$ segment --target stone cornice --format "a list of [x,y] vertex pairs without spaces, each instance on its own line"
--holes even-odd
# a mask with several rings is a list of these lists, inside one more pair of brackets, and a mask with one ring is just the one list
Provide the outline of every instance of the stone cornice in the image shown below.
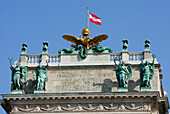
[[38,99],[79,99],[86,98],[84,99],[95,98],[100,98],[98,99],[103,98],[144,98],[148,97],[151,98],[155,97],[159,97],[159,92],[112,92],[108,93],[96,92],[92,92],[88,93],[48,93],[32,94],[2,94],[3,99],[6,100],[25,100],[29,99],[27,100]]
[[146,112],[150,112],[152,108],[158,108],[159,106],[163,106],[167,108],[165,110],[169,109],[168,100],[166,97],[160,97],[159,92],[153,91],[149,92],[116,92],[104,93],[100,92],[78,93],[52,93],[30,94],[4,94],[2,95],[3,99],[3,103],[2,101],[1,104],[7,112],[12,112],[17,114],[20,113],[24,112],[35,113],[45,113],[70,112],[102,112],[112,112],[116,111],[124,112],[128,111],[139,112],[141,111]]

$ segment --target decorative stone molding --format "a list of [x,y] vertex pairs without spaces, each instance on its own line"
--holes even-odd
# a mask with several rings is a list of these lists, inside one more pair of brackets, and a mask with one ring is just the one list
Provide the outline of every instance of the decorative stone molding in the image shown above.
[[121,92],[117,92],[111,93],[113,92],[107,93],[95,92],[87,93],[89,94],[83,93],[44,93],[46,94],[41,93],[37,94],[4,94],[2,95],[3,99],[8,100],[34,100],[41,99],[39,100],[48,99],[59,99],[57,100],[64,99],[62,100],[69,99],[92,99],[90,98],[95,99],[103,99],[107,98],[111,99],[111,98],[115,99],[130,98],[148,98],[159,97],[159,92],[154,92],[154,91],[152,92],[129,92],[125,94],[119,93]]
[[20,105],[16,106],[13,107],[11,112],[66,112],[64,111],[71,112],[82,112],[91,111],[89,112],[93,111],[97,112],[98,111],[150,111],[151,109],[150,105],[146,104],[139,104],[135,103],[131,104],[116,104],[110,103],[112,104],[76,104],[76,106],[73,104],[68,104],[60,105],[58,104],[54,106],[50,105],[38,105],[30,106],[32,105],[28,106],[29,105],[21,106]]

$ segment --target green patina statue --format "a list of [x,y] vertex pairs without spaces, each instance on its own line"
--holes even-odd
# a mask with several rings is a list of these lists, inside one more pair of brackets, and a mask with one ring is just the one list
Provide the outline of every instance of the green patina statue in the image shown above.
[[129,64],[126,68],[124,61],[123,60],[121,64],[116,64],[117,57],[116,59],[115,57],[114,62],[116,66],[116,77],[118,81],[118,87],[121,88],[127,88],[128,79],[129,81],[131,78],[132,73],[132,69],[130,65]]
[[48,59],[46,62],[48,64],[44,67],[41,66],[43,65],[39,65],[37,71],[36,69],[36,73],[34,72],[33,71],[34,78],[36,81],[36,90],[45,91],[46,87],[45,89],[46,85],[46,81],[48,81],[48,76],[47,69],[49,61]]
[[86,47],[82,48],[81,49],[79,52],[80,57],[83,59],[85,59],[87,57],[88,51]]
[[102,52],[106,50],[108,50],[111,54],[112,51],[113,50],[107,47],[103,47],[100,45],[96,45],[95,48],[92,49],[98,52]]
[[[62,49],[57,52],[59,53],[60,55],[62,51],[65,53],[73,53],[74,51],[78,51],[81,58],[84,59],[88,56],[87,55],[88,51],[86,47],[82,48],[76,44],[75,46],[75,44],[71,44],[72,49],[71,47],[71,49],[65,48]],[[111,49],[107,47],[103,47],[99,45],[97,45],[93,48],[91,49],[97,52],[102,52],[106,50],[110,51],[108,52],[112,52],[112,50]]]
[[76,44],[71,44],[72,49],[71,47],[71,49],[65,48],[59,50],[58,52],[60,55],[62,51],[65,53],[71,53],[75,51],[78,51],[79,49],[78,45]]
[[122,39],[123,45],[123,51],[128,51],[128,41],[129,40],[125,39],[123,41]]
[[27,79],[27,67],[25,66],[19,66],[21,65],[20,62],[17,62],[15,67],[14,65],[13,67],[12,63],[13,57],[12,59],[8,58],[10,62],[12,73],[12,80],[13,86],[12,90],[23,90],[24,88],[24,84],[22,80],[23,80],[23,77],[26,82]]
[[43,49],[42,53],[48,53],[48,42],[43,42]]
[[27,44],[25,43],[23,43],[22,46],[21,54],[27,54]]
[[145,64],[141,63],[140,68],[140,73],[141,87],[148,88],[150,89],[151,88],[150,81],[152,80],[154,73],[155,68],[154,63],[156,57],[157,56],[153,54],[152,57],[153,57],[153,61],[150,65],[149,61],[146,61]]
[[150,41],[148,40],[145,41],[145,47],[144,45],[145,50],[150,50]]

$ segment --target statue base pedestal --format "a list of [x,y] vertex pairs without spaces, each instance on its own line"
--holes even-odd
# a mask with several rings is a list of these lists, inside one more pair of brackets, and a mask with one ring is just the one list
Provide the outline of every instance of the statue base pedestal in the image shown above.
[[14,90],[10,93],[13,94],[23,94],[25,93],[21,90]]
[[118,92],[128,92],[128,89],[123,87],[118,87]]
[[45,93],[45,91],[43,90],[34,90],[34,93]]
[[142,87],[141,86],[140,91],[150,91],[152,89],[149,87]]

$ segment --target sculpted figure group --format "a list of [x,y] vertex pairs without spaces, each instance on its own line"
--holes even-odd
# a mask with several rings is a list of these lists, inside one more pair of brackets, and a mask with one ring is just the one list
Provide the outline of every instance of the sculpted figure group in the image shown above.
[[[24,90],[25,85],[24,80],[27,81],[27,67],[25,66],[21,66],[21,65],[19,61],[15,64],[17,65],[12,65],[12,63],[13,57],[12,59],[8,58],[10,62],[12,73],[12,90]],[[118,87],[121,88],[127,88],[128,84],[128,82],[131,78],[132,74],[132,68],[130,64],[129,65],[125,65],[124,61],[123,61],[119,64],[116,63],[117,57],[116,59],[115,57],[114,62],[116,66],[115,71],[116,69],[116,76],[118,83]],[[152,54],[153,59],[153,63],[149,63],[148,59],[144,64],[143,61],[140,65],[140,79],[141,83],[140,87],[150,89],[151,87],[150,81],[152,80],[154,74],[155,66],[154,68],[154,63],[156,56]],[[45,91],[46,89],[46,81],[48,81],[47,69],[49,61],[49,60],[46,61],[47,65],[43,67],[41,66],[43,65],[38,65],[38,66],[35,73],[35,70],[33,73],[36,84],[35,90]],[[105,50],[109,50],[107,51],[111,52],[113,51],[109,48],[100,46],[97,42],[93,47],[92,49],[98,52],[102,52]],[[80,50],[80,46],[79,48],[78,45],[75,41],[76,44],[71,46],[73,47],[73,48],[69,50],[65,48],[59,51],[61,54],[61,51],[64,51],[68,53],[71,53],[76,50]],[[43,42],[43,52],[41,53],[48,53],[48,42]],[[128,40],[123,40],[123,51],[127,51],[128,44]],[[22,49],[21,54],[26,54],[27,50],[27,45],[25,42],[22,46]],[[150,42],[151,41],[147,40],[145,42],[145,51],[148,50],[149,50],[150,46]],[[66,35],[62,37],[66,39],[66,40],[70,40],[73,41],[71,39],[73,36]],[[97,39],[100,37],[105,37],[101,35],[95,37],[92,39]],[[106,35],[105,38],[106,39],[107,39]],[[104,40],[103,38],[101,41]]]
[[89,35],[90,32],[88,28],[84,28],[82,31],[82,33],[83,37],[80,36],[78,39],[76,36],[68,35],[64,35],[63,37],[64,39],[73,43],[75,43],[71,45],[72,48],[71,49],[65,48],[61,49],[59,52],[60,55],[62,51],[65,53],[71,53],[75,51],[78,51],[79,54],[82,59],[85,59],[87,57],[88,53],[88,51],[92,49],[93,50],[98,52],[102,52],[106,50],[109,50],[109,52],[113,52],[112,51],[110,48],[106,47],[100,47],[96,45],[100,44],[103,40],[105,40],[109,37],[106,34],[98,35],[93,38],[90,38]]
[[[13,90],[23,90],[24,88],[23,78],[26,82],[27,78],[27,67],[25,66],[19,66],[21,65],[19,61],[18,63],[17,61],[16,66],[13,66],[12,64],[12,59],[9,58],[10,63],[12,72],[12,76]],[[131,65],[129,65],[125,66],[125,64],[123,60],[122,63],[118,64],[116,63],[117,57],[116,59],[115,57],[114,62],[116,66],[116,76],[118,83],[118,87],[121,88],[127,88],[128,81],[131,79],[132,74],[132,70]],[[140,64],[140,73],[141,87],[144,88],[151,88],[150,81],[152,80],[154,73],[155,68],[154,66],[154,62],[156,57],[157,56],[153,55],[153,62],[151,63],[148,62],[150,61],[146,61],[145,64],[143,63]],[[34,78],[36,81],[36,86],[35,90],[45,91],[46,87],[46,81],[48,81],[47,69],[49,61],[48,60],[46,61],[47,65],[43,67],[41,66],[43,65],[39,65],[36,71],[33,72]]]
[[[26,82],[27,78],[27,67],[25,66],[19,66],[21,65],[19,61],[18,63],[17,61],[16,66],[13,66],[12,64],[12,59],[9,58],[10,63],[12,72],[12,76],[13,90],[23,90],[24,88],[23,78]],[[131,65],[129,65],[125,66],[125,64],[123,60],[122,63],[118,64],[116,63],[117,57],[116,59],[115,57],[114,62],[116,66],[116,76],[118,83],[118,87],[121,88],[127,88],[128,81],[131,79],[132,74],[132,70]],[[152,80],[154,73],[155,68],[154,66],[154,62],[156,57],[157,56],[153,55],[153,62],[151,63],[148,62],[150,61],[146,61],[145,64],[143,63],[140,64],[140,73],[141,87],[144,88],[151,88],[150,81]],[[33,72],[34,78],[36,81],[36,86],[35,90],[45,91],[46,87],[46,81],[48,81],[47,69],[49,61],[48,60],[46,61],[47,65],[43,67],[41,66],[43,65],[39,65],[36,71]]]
[[[151,89],[150,81],[152,80],[154,73],[155,68],[154,66],[154,62],[156,57],[157,56],[153,54],[152,56],[153,58],[153,62],[151,63],[150,64],[148,60],[144,63],[146,64],[142,63],[140,65],[140,77],[141,83],[140,87],[143,88]],[[118,83],[118,87],[125,88],[127,88],[128,79],[129,81],[131,78],[132,73],[132,69],[130,65],[125,66],[125,64],[123,60],[121,64],[117,64],[116,61],[117,57],[116,59],[115,57],[114,62],[116,66],[116,76]]]
[[[24,90],[25,84],[23,81],[24,78],[24,81],[27,81],[27,67],[25,66],[19,66],[21,65],[19,61],[18,63],[17,61],[16,66],[12,65],[12,63],[13,57],[12,59],[8,58],[10,62],[12,73],[12,91],[20,91]],[[39,65],[36,71],[37,72],[33,72],[34,76],[34,78],[36,81],[36,86],[35,90],[38,90],[45,91],[46,81],[48,81],[47,69],[49,61],[45,61],[47,62],[47,65],[44,67],[41,66],[43,65]]]

